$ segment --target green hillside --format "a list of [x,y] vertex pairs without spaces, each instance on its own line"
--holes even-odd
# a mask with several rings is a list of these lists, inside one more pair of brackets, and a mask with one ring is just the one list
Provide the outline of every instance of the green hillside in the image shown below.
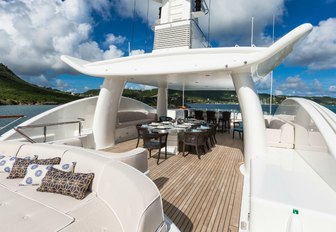
[[61,104],[81,98],[79,96],[75,96],[71,94],[48,88],[40,87],[29,83],[21,79],[17,76],[8,68],[4,65],[0,63],[0,105],[4,105],[27,104]]
[[[208,103],[227,104],[238,104],[238,99],[235,91],[185,91],[185,104],[192,103],[199,103],[204,104]],[[156,107],[156,103],[157,89],[147,90],[135,90],[125,89],[122,96],[133,98],[150,105]],[[169,108],[177,108],[181,106],[182,102],[182,91],[172,90],[168,90],[168,100]],[[327,97],[303,97],[312,100],[323,105],[336,105],[336,98]],[[268,94],[260,93],[259,97],[262,104],[268,104],[270,99],[270,95]],[[272,100],[273,104],[279,104],[288,97],[286,96],[273,96]],[[99,90],[90,90],[84,93],[84,95],[89,96],[94,96],[99,94]]]

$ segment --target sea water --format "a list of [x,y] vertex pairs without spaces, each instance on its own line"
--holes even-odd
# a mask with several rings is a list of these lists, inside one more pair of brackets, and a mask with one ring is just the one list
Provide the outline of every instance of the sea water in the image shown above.
[[6,125],[11,122],[15,120],[15,118],[7,119],[0,119],[0,135],[27,120],[39,114],[55,107],[57,106],[55,105],[0,105],[0,116],[7,115],[24,115],[25,117],[18,120],[14,123],[7,127],[3,128]]
[[[18,125],[24,121],[29,119],[43,112],[56,107],[56,105],[6,105],[4,106],[0,105],[0,115],[17,115],[21,114],[26,116],[12,124],[8,127],[1,129],[3,127],[14,120],[12,119],[0,119],[0,131],[0,135],[13,128],[13,127]],[[190,104],[192,103],[186,105],[188,105],[190,109],[211,110],[220,111],[224,111],[226,110],[234,112],[240,112],[240,108],[238,104]],[[270,110],[270,105],[262,105],[262,107],[264,114],[269,114]],[[271,114],[274,114],[278,106],[279,105],[272,105]],[[332,106],[327,106],[330,110],[336,113],[336,105]]]
[[[188,105],[190,109],[201,110],[226,111],[236,112],[240,112],[240,106],[237,104],[198,104],[194,103],[196,104],[186,104]],[[271,105],[262,105],[262,109],[265,115],[266,114],[274,114],[278,106],[279,105],[272,105],[271,109],[270,106]]]
[[[189,108],[189,109],[198,110],[206,110],[221,111],[225,111],[240,112],[240,106],[237,104],[203,104],[189,103],[187,104]],[[274,114],[278,107],[278,105],[272,105],[272,107],[269,107],[271,106],[266,104],[261,106],[264,114],[269,114],[274,115]],[[329,109],[333,112],[336,113],[336,105],[327,105],[329,106],[324,106]]]

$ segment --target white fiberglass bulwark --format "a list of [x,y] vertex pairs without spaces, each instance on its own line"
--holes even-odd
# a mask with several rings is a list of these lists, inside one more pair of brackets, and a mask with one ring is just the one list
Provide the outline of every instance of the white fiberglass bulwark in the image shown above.
[[336,115],[328,109],[309,100],[297,98],[292,98],[284,101],[278,108],[274,115],[292,124],[295,129],[295,149],[301,156],[316,172],[336,193],[336,148],[335,144],[336,138]]
[[[291,98],[284,101],[279,107],[274,117],[283,121],[294,127],[294,149],[269,147],[266,155],[251,158],[251,170],[249,178],[244,184],[250,184],[250,191],[243,201],[243,205],[250,209],[242,207],[242,211],[250,213],[242,214],[243,223],[249,222],[245,229],[240,227],[240,231],[259,232],[267,231],[278,232],[298,230],[290,230],[292,220],[294,216],[304,232],[327,231],[335,231],[336,225],[336,158],[335,154],[336,128],[336,115],[324,107],[306,99]],[[292,215],[297,211],[299,215]]]

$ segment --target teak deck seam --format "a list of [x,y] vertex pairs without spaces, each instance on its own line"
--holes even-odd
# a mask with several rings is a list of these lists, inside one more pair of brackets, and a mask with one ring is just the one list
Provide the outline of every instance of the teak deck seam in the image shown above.
[[[191,153],[184,157],[182,156],[182,152],[177,155],[169,155],[167,160],[164,159],[164,155],[162,153],[159,165],[156,164],[157,156],[155,155],[148,159],[148,163],[150,171],[150,177],[159,188],[163,201],[164,212],[175,224],[182,231],[229,231],[238,231],[243,181],[243,177],[239,172],[238,165],[242,163],[243,159],[242,151],[243,147],[242,141],[236,138],[233,140],[230,134],[217,134],[217,139],[218,143],[212,150],[201,156],[200,161],[195,154]],[[114,147],[107,150],[113,152],[121,152],[134,149],[136,144],[136,140],[132,140],[118,144]]]

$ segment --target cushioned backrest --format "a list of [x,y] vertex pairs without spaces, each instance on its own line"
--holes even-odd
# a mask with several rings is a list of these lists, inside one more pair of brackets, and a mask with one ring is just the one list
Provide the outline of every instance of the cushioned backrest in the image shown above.
[[89,190],[92,191],[96,192],[97,190],[98,182],[99,180],[105,163],[110,161],[110,159],[105,157],[96,155],[91,152],[87,151],[83,149],[74,148],[69,150],[65,152],[62,158],[61,163],[67,163],[76,162],[75,171],[75,172],[80,173],[95,173],[95,176]]
[[147,177],[135,169],[125,164],[115,160],[112,160],[105,165],[103,172],[99,181],[98,191],[97,193],[113,210],[118,217],[122,225],[125,232],[142,232],[155,231],[163,223],[163,212],[162,203],[159,191],[153,182]]
[[269,123],[269,128],[274,129],[280,129],[283,124],[284,124],[286,123],[280,120],[274,119],[276,120],[271,120],[270,125]]
[[283,143],[287,143],[294,144],[294,127],[288,123],[286,123],[281,126],[281,142]]
[[11,156],[16,156],[20,148],[23,144],[23,143],[18,142],[4,141],[5,142],[0,142],[0,155]]
[[40,159],[44,159],[58,157],[62,157],[65,151],[69,149],[69,147],[65,146],[46,144],[41,144],[37,143],[35,144],[26,144],[22,146],[17,155],[19,157],[24,157],[37,155],[39,160]]
[[125,112],[121,111],[123,112],[118,112],[118,118],[119,122],[123,122],[134,121],[138,120],[145,119],[147,118],[147,114],[144,112],[138,112],[130,111],[132,112],[123,111]]

